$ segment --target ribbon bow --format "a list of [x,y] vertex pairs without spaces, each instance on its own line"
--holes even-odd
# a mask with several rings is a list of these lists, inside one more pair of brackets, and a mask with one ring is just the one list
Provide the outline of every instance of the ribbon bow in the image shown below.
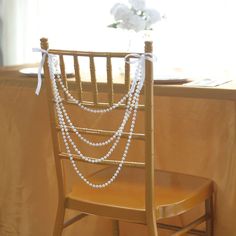
[[52,54],[49,54],[48,51],[49,50],[45,50],[40,48],[33,48],[32,51],[35,52],[41,52],[42,54],[42,58],[40,64],[38,68],[38,79],[37,86],[35,92],[36,95],[39,95],[41,89],[42,83],[42,77],[41,73],[43,68],[43,66],[45,62],[46,57],[48,54],[48,56],[52,56]]
[[[147,53],[137,54],[132,53],[125,56],[125,62],[129,64],[133,64],[138,63],[138,65],[136,71],[135,78],[133,79],[131,87],[130,92],[133,93],[137,82],[140,81],[138,88],[140,91],[142,88],[144,83],[145,77],[145,60],[147,60],[152,61],[150,62],[156,61],[156,56],[151,53]],[[139,80],[138,72],[139,68],[139,65],[141,65],[141,79]],[[127,59],[130,57],[132,57],[133,60],[131,61]]]

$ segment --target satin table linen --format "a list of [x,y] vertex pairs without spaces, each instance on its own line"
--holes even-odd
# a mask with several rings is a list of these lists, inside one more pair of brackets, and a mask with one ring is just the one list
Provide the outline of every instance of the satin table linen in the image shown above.
[[[35,96],[36,78],[26,77],[18,72],[19,67],[0,68],[0,187],[0,236],[51,236],[55,214],[57,197],[54,165],[45,90],[44,87],[39,96]],[[236,105],[234,99],[236,91],[229,90],[230,96],[224,92],[222,96],[210,96],[205,92],[190,93],[185,87],[183,98],[179,92],[182,88],[172,93],[173,87],[168,87],[155,86],[155,112],[157,116],[155,123],[157,150],[157,166],[162,169],[204,176],[212,179],[215,183],[216,194],[215,205],[215,236],[236,236],[236,133]],[[79,221],[77,225],[65,230],[64,236],[80,235],[93,236],[111,236],[111,224],[109,220],[92,216]],[[146,236],[145,227],[128,223],[120,223],[121,236],[135,235],[140,236]],[[179,218],[177,223],[183,223],[186,219]],[[168,235],[164,232],[160,231],[160,236]]]

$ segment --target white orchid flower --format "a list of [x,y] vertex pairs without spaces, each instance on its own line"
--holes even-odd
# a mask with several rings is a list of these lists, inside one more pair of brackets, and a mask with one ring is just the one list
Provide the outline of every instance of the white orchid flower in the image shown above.
[[145,0],[129,0],[129,2],[134,9],[137,10],[144,10],[146,5],[145,2]]
[[111,10],[111,14],[113,15],[115,20],[117,21],[122,20],[122,19],[128,17],[126,16],[130,13],[130,9],[124,4],[118,3],[114,5]]
[[124,19],[120,24],[120,28],[126,29],[133,30],[137,32],[145,29],[146,25],[146,24],[145,20],[137,15],[131,14],[130,14],[128,18]]
[[109,27],[117,28],[118,27],[124,29],[137,31],[135,32],[151,29],[151,25],[161,20],[161,16],[159,12],[157,10],[150,8],[146,8],[145,0],[129,0],[127,1],[130,3],[130,7],[122,3],[116,3],[111,9],[111,13],[114,17],[115,21],[113,24],[109,25]]
[[151,25],[161,20],[161,15],[157,10],[153,9],[147,9],[145,10],[146,20],[146,24],[147,28],[150,28]]

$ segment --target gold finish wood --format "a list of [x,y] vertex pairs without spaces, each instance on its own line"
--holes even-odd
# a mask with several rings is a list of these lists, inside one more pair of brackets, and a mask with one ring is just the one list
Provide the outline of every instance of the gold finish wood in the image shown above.
[[78,60],[77,56],[74,56],[74,63],[75,77],[78,89],[78,98],[81,102],[82,100],[82,86],[80,72]]
[[[61,55],[59,57],[60,60],[60,64],[61,76],[66,88],[68,89],[67,77],[65,69],[64,57]],[[64,92],[64,95],[67,101],[67,96]]]
[[93,101],[96,106],[98,103],[98,91],[97,87],[96,72],[94,58],[93,56],[89,56],[90,64],[90,70],[91,80],[92,84],[91,82],[93,89]]
[[[140,167],[144,168],[145,167],[145,163],[140,162],[136,162],[126,161],[124,164],[124,166],[129,166]],[[114,165],[116,166],[122,162],[118,160],[111,160],[107,159],[109,160],[105,160],[99,164],[102,165]],[[69,160],[69,155],[67,153],[63,153],[63,152],[58,155],[63,159]],[[77,161],[85,162],[85,161],[80,159],[78,155],[74,154],[72,154],[73,159]],[[94,159],[95,161],[95,158]]]
[[130,75],[129,77],[130,71],[130,63],[129,65],[130,58],[127,58],[127,62],[129,63],[125,63],[125,85],[127,92],[129,90],[130,82]]
[[[106,108],[110,107],[110,104],[109,103],[105,103],[101,102],[97,104],[94,104],[94,102],[88,101],[83,101],[83,104],[87,106],[88,107],[98,108],[103,109],[101,108]],[[77,105],[74,101],[68,100],[70,99],[66,100],[62,99],[63,101],[64,102],[72,105],[76,105],[77,107]],[[122,104],[116,109],[122,109],[126,108],[126,104]],[[140,110],[144,110],[144,106],[143,105],[139,105],[138,108]],[[113,105],[115,105],[118,103],[113,103]],[[92,86],[91,87],[92,89]]]
[[[56,115],[54,112],[54,104],[52,103],[53,97],[52,91],[51,89],[47,89],[47,96],[49,109],[50,120],[51,126],[51,130],[53,142],[53,147],[55,156],[55,160],[56,174],[58,181],[58,205],[56,217],[56,227],[54,227],[54,231],[53,234],[56,235],[61,235],[63,230],[65,211],[64,203],[65,201],[65,188],[63,178],[63,170],[61,161],[58,156],[57,156],[60,151],[60,146],[58,142],[58,135],[56,129]],[[47,88],[50,88],[51,86],[50,76],[49,71],[48,62],[48,58],[46,58],[44,66],[44,73],[46,85]],[[49,44],[48,46],[48,41],[46,38],[42,38],[41,41],[41,48],[45,50],[48,50]]]
[[[74,128],[82,134],[94,135],[103,136],[110,136],[114,134],[115,132],[116,131],[104,130],[94,129],[84,128],[76,127]],[[145,139],[145,135],[141,133],[133,133],[132,138],[134,139],[143,140]],[[128,138],[129,133],[128,132],[124,132],[120,135],[124,138]],[[67,127],[69,132],[74,132],[70,126],[65,126]],[[61,131],[61,129],[58,125],[56,130]]]
[[112,65],[111,58],[109,57],[107,57],[107,79],[109,90],[109,95],[108,93],[109,99],[109,103],[111,106],[114,102],[114,92],[113,87],[112,72]]
[[[183,228],[173,227],[168,228],[179,231],[172,235],[182,235],[189,231],[197,233],[193,228],[202,222],[206,220],[206,236],[213,236],[212,222],[213,216],[213,207],[212,203],[213,189],[213,184],[211,180],[199,177],[179,173],[175,173],[154,169],[157,156],[154,152],[155,148],[154,137],[154,110],[153,97],[154,93],[153,88],[153,63],[147,59],[145,63],[144,105],[145,109],[138,111],[144,115],[144,129],[143,133],[146,138],[143,140],[145,149],[143,159],[144,163],[137,167],[134,165],[129,165],[132,161],[127,160],[127,166],[124,166],[114,183],[103,189],[93,189],[81,181],[73,187],[72,192],[66,193],[64,185],[64,175],[62,172],[62,162],[67,160],[67,154],[63,153],[63,146],[60,141],[60,131],[57,124],[50,82],[47,58],[44,67],[46,81],[51,123],[51,128],[54,147],[55,164],[58,181],[58,207],[56,220],[54,230],[54,236],[61,235],[63,230],[65,210],[70,209],[77,210],[87,215],[94,215],[107,217],[114,220],[114,235],[119,235],[117,220],[125,221],[143,224],[147,226],[148,236],[158,236],[157,225],[158,220],[176,216],[183,214],[205,202],[206,206],[206,211],[204,216],[188,224]],[[113,87],[112,69],[113,71],[112,58],[123,58],[129,53],[95,52],[86,52],[63,50],[49,50],[49,53],[59,55],[61,62],[64,56],[70,56],[74,58],[75,70],[75,74],[79,74],[79,61],[75,57],[83,56],[88,58],[89,64],[89,72],[91,76],[91,106],[97,107],[100,103],[99,99],[98,84],[96,78],[95,62],[94,58],[98,57],[102,57],[107,60],[106,67],[107,74],[108,102],[101,102],[108,105],[113,103],[117,94]],[[104,182],[113,174],[118,160],[111,160],[109,164],[94,172],[90,172],[87,176],[91,182],[99,183]],[[125,65],[125,85],[128,89],[130,85],[130,66]],[[145,42],[145,53],[152,53],[152,42]],[[41,39],[41,45],[43,49],[48,49],[48,43],[46,39]],[[80,86],[78,90],[81,97],[83,92]],[[67,101],[67,106],[74,108],[74,106]],[[81,84],[81,79],[77,77],[77,84]],[[96,136],[103,133],[98,129]],[[109,132],[115,132],[112,128]],[[72,155],[76,161],[76,155]],[[78,127],[79,130],[85,127]],[[68,222],[75,222],[73,219]],[[65,75],[63,79],[67,79]],[[139,145],[134,142],[134,145]]]

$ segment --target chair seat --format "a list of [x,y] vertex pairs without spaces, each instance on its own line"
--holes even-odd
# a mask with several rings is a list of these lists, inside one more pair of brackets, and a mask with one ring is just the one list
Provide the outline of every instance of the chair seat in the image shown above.
[[[67,195],[66,202],[67,207],[71,209],[75,209],[88,214],[93,214],[130,221],[136,222],[145,223],[145,202],[144,198],[145,190],[144,188],[145,172],[144,168],[130,167],[124,167],[114,183],[103,189],[94,189],[83,183],[74,186],[72,192]],[[156,170],[155,177],[155,195],[156,213],[157,219],[179,215],[192,208],[209,197],[213,191],[213,185],[212,181],[205,178],[183,174],[164,171]],[[101,170],[90,176],[90,181],[97,183],[105,182],[115,172],[115,167],[109,167]]]

